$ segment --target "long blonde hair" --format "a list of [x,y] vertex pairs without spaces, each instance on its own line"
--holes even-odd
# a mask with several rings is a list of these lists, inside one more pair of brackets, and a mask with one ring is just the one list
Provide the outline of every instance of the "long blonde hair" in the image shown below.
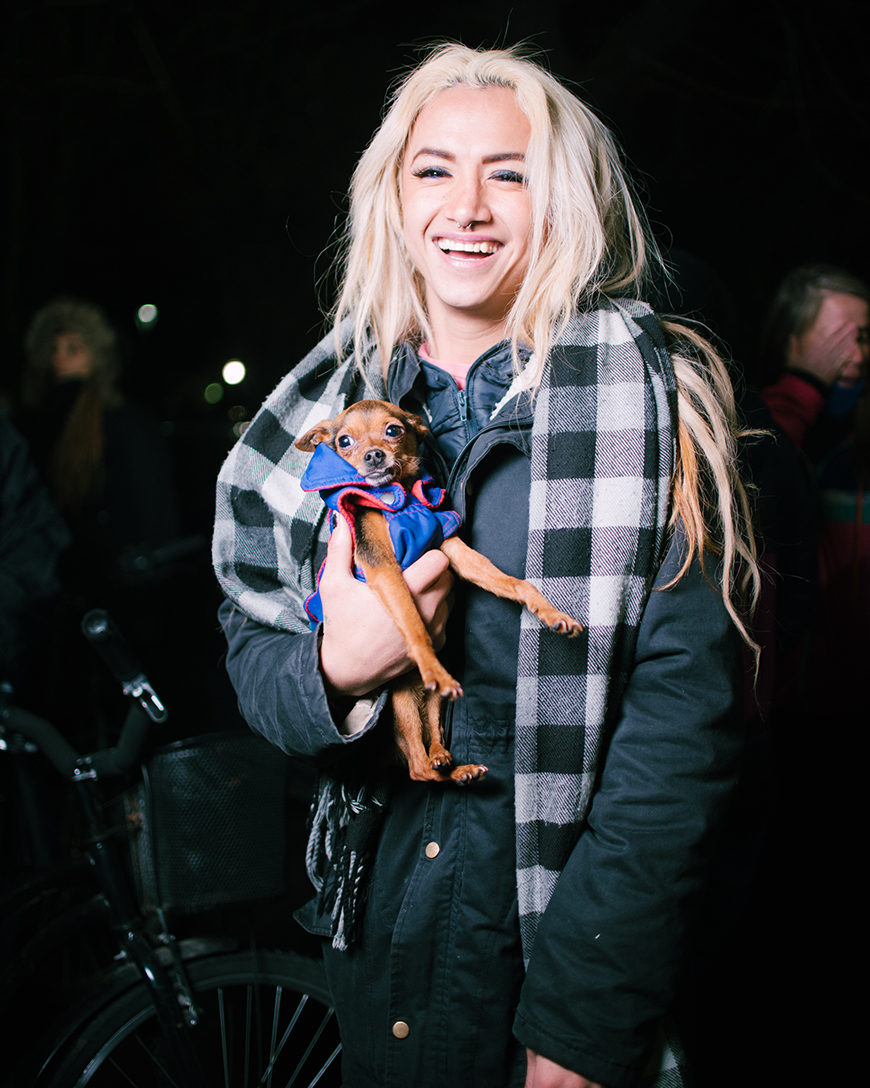
[[[338,261],[342,287],[333,315],[337,341],[340,325],[351,319],[354,356],[362,362],[375,348],[385,372],[395,348],[402,340],[418,341],[431,337],[422,284],[404,245],[399,179],[403,157],[416,118],[427,103],[448,86],[511,88],[530,122],[531,134],[525,162],[533,216],[528,270],[505,321],[519,373],[518,344],[531,346],[536,364],[523,370],[523,381],[533,395],[539,384],[549,349],[572,314],[601,295],[640,297],[650,266],[663,267],[610,131],[572,92],[520,49],[477,50],[455,43],[437,45],[391,94],[383,121],[354,169],[343,247]],[[678,391],[677,466],[673,483],[673,517],[685,525],[688,548],[681,574],[696,555],[716,554],[722,572],[720,584],[727,609],[745,640],[754,647],[743,618],[744,602],[758,597],[759,575],[746,492],[734,463],[738,428],[733,392],[723,362],[705,338],[682,323],[666,322]]]
[[400,340],[430,335],[421,286],[406,251],[403,236],[399,178],[404,152],[417,115],[440,91],[452,86],[509,87],[531,123],[531,137],[526,159],[532,206],[531,258],[524,281],[507,318],[507,337],[531,345],[542,367],[550,341],[584,300],[600,292],[625,295],[643,275],[649,244],[643,218],[633,198],[613,137],[599,119],[540,65],[515,50],[475,50],[455,43],[438,46],[393,92],[385,118],[358,163],[350,185],[350,206],[341,265],[343,287],[335,310],[336,325],[352,314],[356,355],[361,358],[373,343],[385,365]]

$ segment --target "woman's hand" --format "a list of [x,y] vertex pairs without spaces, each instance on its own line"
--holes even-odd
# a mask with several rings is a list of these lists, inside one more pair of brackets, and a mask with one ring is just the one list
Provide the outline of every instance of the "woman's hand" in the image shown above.
[[579,1074],[575,1073],[532,1051],[527,1049],[527,1071],[525,1088],[605,1088],[600,1083],[591,1081]]
[[[323,676],[332,693],[356,697],[362,695],[413,668],[405,643],[387,612],[370,588],[354,577],[352,537],[347,526],[340,518],[329,542],[326,562],[319,586],[324,619],[320,657]],[[437,651],[442,646],[449,607],[447,598],[453,582],[446,556],[437,549],[426,553],[403,573]]]
[[800,369],[811,373],[826,385],[833,385],[849,367],[850,362],[856,353],[858,340],[858,327],[856,323],[838,320],[838,315],[826,312],[823,308],[813,325],[801,336],[791,336],[788,348],[788,367]]

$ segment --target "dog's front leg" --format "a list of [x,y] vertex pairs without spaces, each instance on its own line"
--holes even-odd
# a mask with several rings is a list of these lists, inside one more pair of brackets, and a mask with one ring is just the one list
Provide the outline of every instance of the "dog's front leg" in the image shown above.
[[365,575],[367,583],[376,594],[390,615],[406,643],[409,655],[418,668],[425,688],[445,698],[455,699],[463,694],[461,687],[438,660],[428,633],[396,559],[385,518],[378,510],[363,508],[356,511],[356,558]]
[[452,567],[461,578],[499,597],[523,604],[549,628],[572,638],[582,631],[583,627],[577,620],[556,608],[539,590],[526,580],[518,579],[503,572],[484,556],[470,547],[457,536],[452,536],[443,542],[441,547]]

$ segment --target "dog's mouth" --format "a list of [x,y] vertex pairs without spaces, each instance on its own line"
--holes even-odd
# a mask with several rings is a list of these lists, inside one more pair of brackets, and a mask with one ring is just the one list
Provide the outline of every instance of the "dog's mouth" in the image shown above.
[[394,481],[396,474],[395,468],[380,468],[364,474],[365,479],[367,484],[377,487],[386,486]]
[[376,487],[382,487],[391,484],[399,475],[399,467],[395,464],[380,464],[370,468],[361,467],[360,472],[368,485]]

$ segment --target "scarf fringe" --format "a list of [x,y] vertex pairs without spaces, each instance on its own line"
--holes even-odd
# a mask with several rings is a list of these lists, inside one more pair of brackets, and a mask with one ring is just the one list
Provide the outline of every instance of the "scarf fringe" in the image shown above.
[[311,809],[311,831],[306,852],[306,870],[318,894],[318,908],[331,918],[331,942],[334,949],[345,951],[352,947],[358,936],[370,883],[369,878],[390,792],[386,782],[354,785],[324,776],[318,783]]

